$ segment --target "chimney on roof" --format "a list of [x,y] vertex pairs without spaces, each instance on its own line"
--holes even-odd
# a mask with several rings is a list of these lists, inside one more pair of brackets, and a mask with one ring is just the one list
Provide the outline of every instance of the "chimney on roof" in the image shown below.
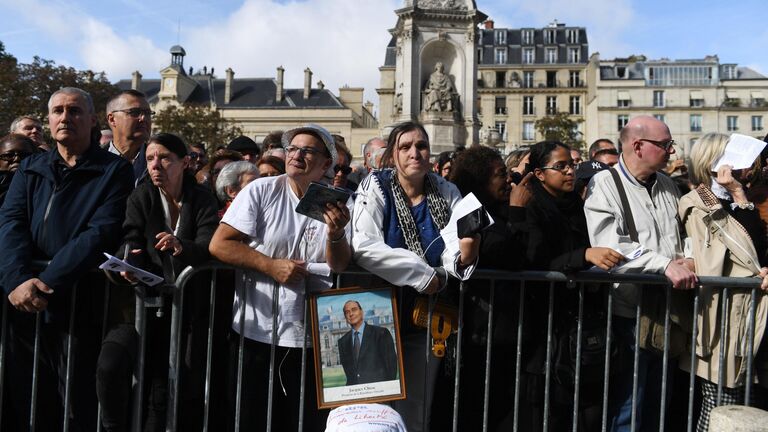
[[325,86],[325,84],[320,80],[319,82],[318,80],[317,86],[319,90],[323,90]]
[[229,104],[231,100],[232,90],[232,83],[234,78],[234,74],[233,69],[229,68],[224,72],[226,73],[225,84],[224,100],[224,104]]
[[203,69],[203,75],[207,75],[207,66],[204,66]]
[[137,70],[132,73],[131,85],[131,89],[135,90],[139,90],[140,88],[142,78],[142,74]]
[[310,97],[311,87],[312,74],[311,70],[307,67],[304,71],[304,88],[303,97],[304,99],[308,99]]
[[277,69],[277,81],[276,94],[275,98],[276,102],[281,102],[283,99],[284,74],[284,68],[280,65]]
[[494,29],[494,21],[490,19],[489,19],[484,22],[485,29]]

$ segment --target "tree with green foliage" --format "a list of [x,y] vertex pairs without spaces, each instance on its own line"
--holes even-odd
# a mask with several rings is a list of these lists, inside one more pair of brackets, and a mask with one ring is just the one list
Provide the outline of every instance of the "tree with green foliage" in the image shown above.
[[171,105],[156,114],[153,118],[153,130],[174,133],[182,136],[189,145],[204,144],[206,148],[210,152],[214,151],[217,146],[224,145],[236,137],[242,135],[242,130],[230,121],[223,118],[219,112],[202,105],[184,105],[180,107]]
[[21,115],[30,115],[38,117],[46,124],[47,110],[47,103],[50,95],[60,88],[69,86],[81,88],[91,94],[100,124],[105,127],[106,123],[105,105],[108,99],[121,90],[109,82],[104,72],[96,73],[89,70],[80,71],[74,68],[55,64],[55,62],[35,56],[30,64],[19,63],[15,57],[5,51],[4,45],[0,41],[0,130],[9,127],[13,119]]
[[580,149],[584,148],[585,144],[582,133],[578,131],[578,125],[583,122],[583,119],[573,119],[567,112],[556,112],[555,114],[546,116],[538,119],[535,123],[535,127],[545,140],[552,141],[560,141],[570,146],[575,149]]

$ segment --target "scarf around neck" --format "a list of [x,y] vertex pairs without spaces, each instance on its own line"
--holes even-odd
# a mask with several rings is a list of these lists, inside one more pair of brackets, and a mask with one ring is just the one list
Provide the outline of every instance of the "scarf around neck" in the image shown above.
[[[401,228],[407,249],[419,255],[422,259],[426,260],[425,253],[422,247],[418,228],[415,223],[410,207],[407,203],[405,191],[400,184],[396,171],[392,173],[391,190],[394,200],[397,218]],[[446,226],[450,217],[450,210],[446,201],[439,192],[436,182],[431,175],[426,174],[424,184],[424,193],[426,197],[428,209],[436,226],[440,230]]]

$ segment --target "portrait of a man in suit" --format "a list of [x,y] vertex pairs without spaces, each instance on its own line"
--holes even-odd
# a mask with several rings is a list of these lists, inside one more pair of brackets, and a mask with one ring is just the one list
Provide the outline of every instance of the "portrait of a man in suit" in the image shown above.
[[397,376],[397,361],[392,334],[386,328],[366,323],[364,319],[364,312],[359,302],[355,300],[348,300],[343,307],[344,316],[351,329],[338,340],[340,360],[346,376],[346,385],[352,385],[394,380]]

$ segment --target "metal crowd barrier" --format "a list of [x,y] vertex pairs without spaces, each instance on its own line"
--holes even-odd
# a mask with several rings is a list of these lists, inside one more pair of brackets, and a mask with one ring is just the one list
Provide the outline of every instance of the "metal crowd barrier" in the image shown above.
[[[462,365],[466,297],[475,281],[487,281],[490,289],[485,359],[482,425],[473,426],[472,430],[488,431],[489,426],[490,388],[493,379],[491,375],[496,291],[500,289],[517,289],[520,300],[518,314],[515,364],[514,403],[512,410],[515,431],[519,430],[521,370],[523,327],[526,317],[524,303],[528,282],[548,284],[549,295],[543,407],[543,431],[549,430],[553,357],[554,301],[556,290],[578,287],[579,294],[575,375],[571,431],[579,431],[581,353],[583,348],[583,330],[582,325],[585,283],[610,284],[620,282],[641,284],[648,289],[664,289],[668,301],[665,316],[665,337],[658,431],[664,431],[667,418],[666,384],[669,371],[670,300],[672,289],[665,277],[658,275],[624,275],[590,272],[571,274],[552,272],[507,272],[478,269],[469,281],[459,283],[459,319],[455,365]],[[176,280],[172,298],[168,380],[167,431],[178,431],[180,376],[180,356],[184,294],[193,276],[203,271],[210,271],[209,322],[207,334],[204,412],[204,431],[221,429],[221,425],[210,425],[213,329],[218,271],[235,269],[217,262],[209,262],[202,266],[185,268]],[[700,307],[699,292],[702,287],[722,289],[721,316],[727,317],[729,309],[728,295],[730,289],[750,289],[754,299],[758,296],[760,280],[753,278],[700,277],[693,304],[693,331],[690,342],[695,347],[698,331],[696,318]],[[608,289],[605,364],[603,380],[601,431],[609,430],[608,419],[611,337],[613,290]],[[135,389],[143,389],[146,350],[146,310],[143,297],[136,295],[136,329],[140,336],[139,356],[134,375]],[[27,426],[34,432],[37,415],[46,415],[36,407],[39,360],[41,314],[37,312],[32,382],[32,402]],[[235,419],[235,430],[239,431],[242,406],[243,371],[244,319],[240,320]],[[453,432],[458,431],[462,393],[462,368],[457,366],[455,372],[451,421]],[[688,384],[687,430],[692,432],[695,422],[694,390],[696,357],[694,349],[689,354],[692,366]],[[7,357],[7,302],[4,298],[0,346],[0,390],[4,388]],[[272,431],[272,392],[275,376],[275,344],[277,337],[273,330],[268,392],[267,431]],[[638,357],[639,338],[636,334],[633,365],[632,431],[637,427]],[[69,412],[74,354],[71,336],[67,348],[66,383],[63,413]],[[132,430],[141,431],[143,398],[141,391],[134,391],[132,412]],[[302,350],[300,409],[298,431],[303,429],[303,410],[307,362],[307,352],[305,346]],[[750,405],[753,397],[753,355],[748,355],[746,364],[745,404]],[[754,301],[750,305],[747,330],[748,352],[753,353],[756,305]],[[726,343],[721,343],[719,355],[720,365],[717,404],[721,404]],[[277,329],[278,287],[275,283],[273,294],[273,329]],[[369,274],[361,270],[351,269],[336,277],[336,286],[342,286],[343,276]],[[107,281],[103,320],[106,328],[110,286]],[[728,319],[721,319],[720,334],[727,337]],[[498,287],[498,282],[518,282],[520,287]],[[3,413],[2,391],[0,391],[0,425],[7,413]],[[69,430],[69,416],[65,414],[62,424],[65,432]],[[244,316],[246,290],[242,295],[240,314]],[[634,324],[639,324],[641,309],[637,306]],[[70,336],[74,328],[74,319],[69,322]],[[76,314],[73,300],[70,318]],[[308,296],[305,311],[305,322],[308,315]],[[101,430],[100,417],[94,429]],[[74,299],[78,290],[76,286],[71,293]],[[305,337],[311,327],[305,325]],[[426,330],[427,340],[432,335]],[[430,305],[430,321],[432,312],[432,301]]]

